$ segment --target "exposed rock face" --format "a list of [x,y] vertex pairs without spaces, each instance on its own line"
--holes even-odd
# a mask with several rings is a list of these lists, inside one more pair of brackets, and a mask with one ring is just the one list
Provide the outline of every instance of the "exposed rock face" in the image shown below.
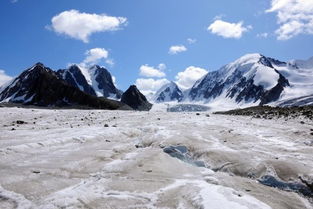
[[76,65],[71,65],[68,69],[64,70],[60,70],[57,72],[60,77],[65,80],[71,85],[87,93],[87,94],[94,95],[100,97],[111,98],[116,99],[120,99],[122,92],[116,88],[113,81],[112,76],[108,70],[104,68],[97,65],[93,66],[89,68],[83,68]]
[[148,111],[151,109],[152,105],[152,104],[149,103],[144,95],[139,91],[135,85],[131,85],[126,92],[123,93],[121,100],[121,102],[126,104],[136,110],[143,111]]
[[98,86],[98,88],[104,97],[114,97],[118,99],[120,99],[122,94],[122,91],[118,90],[115,86],[111,75],[109,71],[106,69],[97,65],[91,68],[92,71],[94,71],[94,78]]
[[[271,102],[276,101],[280,98],[282,91],[283,93],[284,88],[290,85],[289,82],[283,75],[279,74],[279,79],[276,86],[269,90],[264,92],[263,96],[262,94],[260,105],[262,105],[267,104]],[[280,72],[275,71],[278,73]]]
[[161,87],[155,95],[154,97],[154,101],[157,103],[164,102],[176,101],[178,102],[182,101],[183,97],[183,93],[179,88],[176,83],[172,82],[171,82]]
[[71,85],[57,75],[57,73],[46,67],[42,63],[38,63],[32,67],[26,70],[5,87],[2,87],[0,94],[0,101],[5,102],[21,103],[27,105],[50,106],[84,106],[92,108],[107,109],[130,109],[129,107],[119,102],[102,98],[98,98],[95,96],[90,95]]
[[88,94],[96,96],[96,94],[93,88],[88,83],[85,77],[82,73],[80,68],[76,65],[72,65],[66,70],[61,70],[57,71],[57,74],[69,84],[77,88],[78,88]]

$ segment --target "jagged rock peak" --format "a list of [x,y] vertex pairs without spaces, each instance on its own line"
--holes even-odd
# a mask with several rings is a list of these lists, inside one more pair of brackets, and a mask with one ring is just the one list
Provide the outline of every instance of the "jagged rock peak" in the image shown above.
[[33,65],[33,66],[29,68],[25,71],[24,72],[24,73],[34,71],[34,70],[37,71],[44,71],[42,70],[47,71],[52,71],[50,68],[46,67],[43,63],[39,62],[37,62],[37,63]]
[[144,95],[139,91],[135,85],[131,85],[123,94],[121,100],[121,102],[126,104],[131,107],[135,110],[144,111],[148,111],[151,109],[152,105],[153,104],[150,104]]
[[64,70],[59,70],[58,73],[60,77],[61,77],[73,86],[78,88],[87,93],[93,95],[100,97],[103,97],[115,99],[120,99],[122,94],[120,90],[117,89],[113,81],[112,75],[110,73],[107,69],[98,65],[94,65],[90,67],[83,66],[77,65],[71,65],[68,69]]

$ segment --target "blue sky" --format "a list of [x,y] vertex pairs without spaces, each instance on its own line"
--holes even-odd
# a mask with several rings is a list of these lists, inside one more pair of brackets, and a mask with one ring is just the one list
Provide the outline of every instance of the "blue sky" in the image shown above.
[[[134,0],[130,1],[120,0],[90,0],[86,1],[78,0],[19,0],[15,2],[8,0],[1,0],[0,7],[0,23],[1,27],[0,36],[0,69],[10,76],[15,76],[38,61],[55,70],[67,67],[69,63],[86,63],[87,59],[91,60],[88,64],[96,63],[106,66],[115,77],[119,88],[125,90],[130,84],[137,83],[143,91],[153,91],[167,80],[177,81],[182,87],[186,87],[205,72],[215,70],[247,53],[259,53],[285,61],[292,59],[306,59],[313,56],[312,48],[313,44],[313,1],[280,0],[238,0],[234,1],[224,0],[213,1],[203,0]],[[79,27],[63,26],[73,23],[66,18],[74,18],[74,23],[78,25],[81,16],[88,18],[96,18],[95,25],[89,24]],[[89,51],[97,48],[103,50],[104,54],[99,55],[99,51]],[[52,17],[58,17],[56,23],[52,23]],[[89,31],[88,36],[79,30]],[[285,14],[279,18],[278,13]]]

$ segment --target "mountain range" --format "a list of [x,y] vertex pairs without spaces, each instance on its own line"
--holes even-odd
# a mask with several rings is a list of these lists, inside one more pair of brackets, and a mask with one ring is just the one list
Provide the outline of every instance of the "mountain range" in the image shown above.
[[[209,72],[200,79],[196,81],[190,89],[183,90],[174,82],[169,82],[158,90],[152,97],[152,103],[163,103],[167,102],[188,103],[202,103],[208,105],[225,106],[229,109],[245,106],[266,105],[264,104],[283,106],[294,106],[313,105],[313,57],[307,61],[299,60],[294,60],[285,62],[259,54],[248,54],[222,67],[218,70]],[[69,106],[74,105],[105,109],[123,109],[150,110],[152,105],[147,100],[145,96],[133,85],[124,93],[115,86],[112,76],[108,70],[103,67],[96,65],[89,67],[78,65],[72,65],[65,69],[54,71],[40,63],[38,63],[26,70],[13,80],[0,87],[0,102],[7,102],[47,106]]]
[[[110,73],[104,68],[95,65],[88,69],[84,69],[74,65],[65,70],[54,71],[40,63],[37,63],[20,74],[20,75],[4,85],[0,89],[0,102],[18,103],[26,105],[34,105],[48,107],[68,107],[72,106],[79,107],[86,107],[100,109],[111,109],[109,110],[120,109],[129,110],[133,109],[138,110],[135,108],[131,108],[126,102],[116,101],[123,96],[122,92],[115,87]],[[140,98],[144,97],[143,95],[136,95],[131,98],[141,97]],[[138,101],[138,106],[141,106],[142,99]],[[139,110],[148,110],[152,107],[147,108],[142,108]],[[127,99],[127,95],[123,97]],[[139,91],[134,93],[139,94]]]
[[[293,60],[288,62],[284,62],[259,54],[248,54],[224,66],[218,70],[210,72],[200,79],[189,89],[183,91],[173,82],[162,87],[153,97],[156,103],[173,101],[178,102],[184,102],[214,104],[229,103],[233,106],[250,105],[262,105],[266,104],[281,105],[290,105],[294,104],[303,105],[312,104],[313,86],[313,57],[307,61],[297,60]],[[304,97],[301,104],[295,102]]]

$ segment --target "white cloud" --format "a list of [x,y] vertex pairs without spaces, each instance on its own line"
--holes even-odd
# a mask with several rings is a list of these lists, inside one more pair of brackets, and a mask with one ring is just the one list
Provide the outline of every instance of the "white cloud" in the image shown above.
[[65,11],[55,16],[51,19],[52,25],[48,27],[57,33],[66,35],[72,38],[76,39],[81,40],[86,43],[90,42],[89,41],[89,36],[95,32],[114,31],[119,29],[127,23],[127,18],[123,17],[116,17],[108,16],[104,14],[99,14],[101,15],[96,14],[82,13],[77,10],[68,10],[70,11]]
[[224,38],[233,38],[238,39],[242,37],[243,33],[248,31],[248,30],[252,29],[252,26],[243,26],[243,22],[233,23],[226,22],[222,20],[218,19],[219,20],[215,20],[208,28],[209,31],[213,34],[215,34]]
[[164,78],[165,79],[154,79],[150,78],[146,79],[141,78],[136,80],[136,85],[139,90],[145,95],[150,95],[148,94],[154,93],[160,89],[163,86],[169,82],[168,80]]
[[0,70],[0,87],[4,84],[12,79],[13,78],[7,75],[6,74],[4,70]]
[[187,68],[182,72],[179,72],[176,76],[176,82],[179,87],[183,89],[187,89],[192,87],[196,81],[203,77],[203,76],[207,74],[208,71],[202,68],[191,66]]
[[272,0],[270,9],[266,10],[267,13],[273,12],[277,13],[277,23],[279,24],[279,28],[275,31],[278,40],[287,40],[291,38],[300,34],[313,34],[313,0]]
[[[109,53],[106,49],[102,48],[92,48],[94,49],[87,50],[85,53],[86,57],[85,58],[82,62],[78,64],[81,68],[88,68],[91,66],[98,64],[102,61],[111,66],[111,67],[115,64],[113,59],[109,58]],[[73,64],[74,63],[70,63],[69,66]]]
[[187,41],[189,44],[193,44],[197,42],[197,39],[188,38]]
[[88,65],[89,64],[94,65],[92,64],[96,64],[102,60],[100,59],[107,59],[109,54],[107,50],[103,48],[92,48],[94,49],[87,50],[85,54],[86,56],[86,57],[83,62],[84,63]]
[[169,50],[169,54],[173,54],[171,55],[177,54],[188,50],[187,49],[184,45],[174,45],[176,46],[171,46]]
[[257,38],[267,38],[269,34],[267,33],[259,33],[258,35],[257,33]]
[[141,76],[150,77],[160,77],[158,78],[164,77],[167,75],[163,72],[162,71],[166,69],[166,65],[162,63],[160,64],[159,64],[158,68],[155,68],[148,65],[142,65],[140,68],[140,74]]

